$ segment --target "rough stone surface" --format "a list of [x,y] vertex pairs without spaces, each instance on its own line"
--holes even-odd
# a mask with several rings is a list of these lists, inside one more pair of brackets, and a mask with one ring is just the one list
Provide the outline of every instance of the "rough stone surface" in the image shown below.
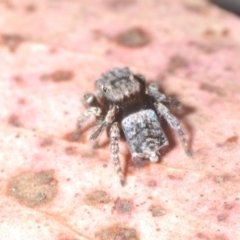
[[[239,169],[240,149],[239,145],[240,127],[239,123],[240,113],[240,65],[239,61],[240,19],[203,0],[154,0],[150,1],[130,0],[96,0],[93,5],[86,1],[35,1],[31,0],[13,1],[0,1],[0,151],[0,239],[66,240],[71,239],[87,240],[92,239],[176,239],[180,240],[197,239],[219,239],[223,240],[240,239],[240,180]],[[178,115],[189,138],[194,155],[190,158],[186,156],[176,136],[171,137],[171,149],[163,156],[160,163],[138,165],[131,163],[124,142],[121,146],[122,160],[127,159],[128,167],[126,187],[120,186],[109,155],[109,149],[103,147],[98,150],[92,150],[91,144],[86,138],[89,128],[80,136],[76,129],[76,121],[80,113],[84,108],[80,100],[85,92],[94,92],[93,82],[103,72],[111,68],[128,66],[135,72],[141,72],[151,81],[157,81],[168,95],[175,96],[183,103],[183,110]],[[32,180],[30,193],[35,192],[34,174],[53,170],[52,180],[57,186],[49,201],[43,201],[33,207],[25,204],[9,194],[9,187],[14,179],[24,173],[29,173]],[[124,213],[117,211],[119,199],[127,200],[131,205],[130,211]],[[93,204],[85,201],[90,193],[103,193],[94,195]],[[44,186],[53,183],[47,180]],[[124,42],[118,39],[124,35]]]

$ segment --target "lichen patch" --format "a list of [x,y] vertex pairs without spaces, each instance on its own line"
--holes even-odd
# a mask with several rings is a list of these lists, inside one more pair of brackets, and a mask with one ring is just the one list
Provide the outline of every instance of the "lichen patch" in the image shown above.
[[115,204],[115,208],[117,212],[117,213],[121,214],[125,214],[130,213],[133,207],[133,205],[131,201],[127,199],[117,199],[116,203]]
[[149,210],[152,214],[153,217],[157,217],[162,216],[166,214],[166,210],[160,205],[151,205],[149,209]]
[[64,140],[71,142],[77,142],[79,141],[81,136],[80,131],[76,130],[65,134],[63,137]]
[[106,228],[101,229],[95,233],[95,235],[98,239],[105,240],[115,239],[122,240],[139,240],[139,238],[137,232],[134,228],[125,227],[116,224]]
[[91,192],[86,195],[84,199],[84,202],[88,205],[93,205],[91,206],[102,204],[106,204],[110,202],[111,200],[111,198],[108,193],[102,190],[97,190],[92,192]]
[[137,27],[125,31],[116,36],[115,39],[117,43],[126,47],[133,48],[138,47],[142,47],[149,44],[151,40],[150,39],[149,34],[145,32],[142,28],[137,28]]
[[25,41],[25,38],[22,36],[18,34],[1,34],[0,37],[0,43],[1,45],[5,45],[9,50],[9,51],[13,53],[14,52],[15,52],[21,43]]
[[57,69],[57,70],[51,73],[44,74],[39,78],[44,81],[47,80],[52,80],[54,82],[63,82],[72,80],[73,76],[74,78],[74,73],[72,71],[68,70]]
[[20,202],[29,207],[38,207],[38,206],[48,202],[53,199],[56,194],[57,190],[57,180],[53,176],[53,170],[45,170],[47,171],[35,172],[26,172],[19,175],[11,179],[7,190],[8,194],[13,197]]

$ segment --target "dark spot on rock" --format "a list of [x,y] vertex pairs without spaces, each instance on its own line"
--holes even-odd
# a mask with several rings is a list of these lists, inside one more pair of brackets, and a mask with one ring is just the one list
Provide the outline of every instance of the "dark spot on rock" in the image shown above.
[[51,138],[47,137],[48,138],[44,138],[40,143],[40,147],[48,147],[52,145],[53,144],[53,140]]
[[25,10],[26,12],[31,13],[35,12],[37,8],[34,4],[28,4],[27,6],[26,4]]
[[22,76],[20,75],[16,75],[12,77],[14,78],[13,79],[15,82],[16,83],[20,85],[22,85],[24,82],[24,80]]
[[233,72],[234,70],[232,66],[230,65],[226,65],[224,68],[226,71]]
[[52,55],[59,53],[59,48],[56,46],[49,46],[48,51],[49,54]]
[[183,180],[184,176],[179,173],[174,173],[176,174],[169,174],[167,175],[170,180]]
[[17,137],[17,139],[21,137],[21,134],[17,133],[15,136],[16,139]]
[[116,224],[106,228],[104,228],[100,230],[95,233],[95,237],[97,237],[101,240],[138,240],[140,239],[135,229],[133,228],[125,227]]
[[214,236],[215,237],[211,239],[215,240],[228,240],[230,239],[223,234],[217,234]]
[[107,168],[109,166],[106,164],[107,163],[103,164],[103,168]]
[[70,234],[61,233],[57,236],[57,240],[77,240],[80,238],[75,238],[75,237],[68,235]]
[[201,83],[200,85],[200,89],[211,93],[214,93],[220,96],[224,96],[225,95],[223,90],[220,88],[208,83]]
[[12,126],[17,127],[21,127],[22,125],[20,121],[18,116],[14,114],[13,114],[11,115],[10,115],[8,119],[8,123]]
[[72,146],[69,146],[65,148],[65,151],[66,155],[71,155],[69,156],[73,155],[76,155],[77,153],[77,148]]
[[228,215],[223,213],[224,214],[221,214],[217,215],[217,219],[219,223],[220,222],[226,220],[228,217]]
[[1,44],[6,46],[11,52],[15,52],[20,44],[26,40],[20,35],[16,34],[2,34],[0,38],[0,42]]
[[2,0],[0,1],[1,5],[3,5],[7,8],[11,10],[15,9],[15,7],[12,1],[8,0]]
[[92,34],[95,40],[99,40],[99,39],[107,37],[106,36],[105,34],[102,30],[98,29],[93,29],[92,32]]
[[184,3],[183,6],[188,10],[194,13],[201,14],[206,14],[209,6],[209,4],[206,4],[204,1],[203,3],[199,2],[195,2],[191,3],[192,2],[186,2],[188,3]]
[[90,151],[87,152],[82,154],[83,157],[86,158],[93,158],[95,155],[96,154],[92,151],[88,152]]
[[198,49],[207,54],[213,53],[215,51],[214,47],[208,44],[208,45],[201,42],[191,41],[187,43],[190,45],[188,46],[192,46]]
[[234,203],[230,203],[224,202],[223,208],[226,210],[230,210],[234,208]]
[[18,99],[18,104],[21,105],[25,105],[27,101],[25,100],[27,99],[21,98]]
[[221,33],[223,37],[226,37],[230,35],[230,29],[226,28],[224,29],[223,29]]
[[233,136],[228,138],[224,141],[220,143],[215,144],[219,147],[224,148],[230,151],[233,150],[235,150],[237,146],[238,140],[238,136],[236,135]]
[[181,68],[184,68],[188,66],[188,61],[183,57],[179,55],[175,55],[171,57],[168,64],[166,71],[169,73],[173,73],[177,70]]
[[71,80],[72,79],[74,74],[73,73],[72,71],[58,70],[54,72],[51,75],[52,80],[56,82],[67,81]]
[[49,171],[33,172],[26,172],[13,178],[10,182],[9,186],[8,187],[8,194],[16,199],[20,202],[24,204],[29,207],[36,207],[41,206],[39,205],[49,202],[56,195],[57,189],[57,182],[53,177],[53,170],[47,170]]
[[157,186],[157,182],[154,180],[149,180],[148,182],[148,186],[151,187],[156,187]]
[[225,28],[220,32],[216,32],[215,30],[211,29],[206,29],[203,33],[204,36],[207,37],[216,37],[214,36],[221,37],[225,37],[229,36],[230,32],[230,30],[226,28]]
[[73,77],[74,75],[72,71],[64,70],[57,70],[52,73],[48,74],[44,74],[40,76],[40,79],[44,81],[47,80],[51,80],[55,82],[61,82],[70,81]]
[[131,212],[131,211],[133,207],[133,205],[131,201],[127,199],[122,199],[118,198],[115,203],[114,209],[118,212],[117,213],[121,214],[125,214]]
[[207,37],[211,37],[215,35],[217,33],[212,29],[206,29],[203,33],[204,36]]
[[165,209],[160,205],[152,205],[149,207],[149,211],[151,212],[153,217],[157,217],[165,215],[166,213]]
[[196,237],[199,239],[207,240],[211,240],[206,234],[202,233],[197,233]]
[[77,142],[79,141],[81,136],[80,131],[76,130],[75,131],[65,134],[63,138],[64,138],[64,140],[71,142]]
[[222,174],[224,175],[220,175],[214,176],[214,181],[219,184],[223,184],[225,182],[230,180],[231,178],[231,176],[227,174]]
[[227,138],[225,142],[229,144],[229,143],[232,144],[239,142],[238,141],[238,136],[234,135],[234,136]]
[[106,204],[110,202],[111,200],[111,199],[108,193],[104,191],[100,190],[95,190],[97,191],[94,191],[90,193],[89,193],[85,196],[84,201],[87,205],[93,205],[91,206],[102,204]]
[[115,41],[119,44],[130,48],[141,47],[142,47],[150,43],[150,37],[148,33],[142,29],[135,27],[137,28],[133,28],[119,34],[115,37]]
[[110,0],[108,3],[108,5],[111,9],[116,10],[122,10],[131,5],[136,2],[134,1],[136,0]]

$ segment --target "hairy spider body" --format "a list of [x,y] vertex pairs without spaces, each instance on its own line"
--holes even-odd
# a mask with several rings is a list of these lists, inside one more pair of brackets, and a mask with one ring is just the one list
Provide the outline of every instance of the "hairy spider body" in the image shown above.
[[165,134],[162,129],[156,114],[151,108],[146,110],[142,110],[136,113],[131,114],[122,120],[122,128],[124,133],[132,155],[135,158],[146,158],[153,162],[158,161],[158,157],[159,151],[162,147],[168,146],[168,141]]
[[153,83],[146,86],[145,79],[142,75],[134,74],[126,67],[124,68],[115,68],[103,74],[95,82],[97,92],[96,96],[89,93],[84,95],[84,101],[87,109],[83,115],[78,119],[78,128],[81,128],[82,124],[93,114],[98,120],[98,124],[90,135],[90,139],[96,142],[101,134],[105,129],[109,130],[111,156],[115,164],[116,170],[120,178],[121,183],[124,184],[124,176],[120,165],[119,154],[119,147],[120,131],[122,130],[132,155],[132,159],[148,159],[153,162],[158,161],[161,151],[169,145],[168,140],[160,124],[159,117],[163,117],[170,126],[172,128],[177,131],[187,154],[190,154],[179,120],[169,112],[173,108],[179,107],[180,103],[175,99],[166,96],[158,90],[158,86]]

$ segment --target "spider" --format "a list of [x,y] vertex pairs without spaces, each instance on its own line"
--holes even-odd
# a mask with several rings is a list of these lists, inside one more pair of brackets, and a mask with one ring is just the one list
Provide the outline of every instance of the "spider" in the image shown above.
[[187,142],[179,121],[169,110],[180,107],[180,101],[166,96],[159,91],[157,84],[153,83],[146,85],[145,78],[143,75],[133,73],[126,67],[122,68],[114,68],[102,74],[95,82],[95,86],[97,90],[96,95],[89,93],[85,94],[83,98],[87,109],[78,120],[78,129],[81,129],[83,123],[88,120],[91,116],[95,116],[98,121],[96,126],[89,137],[96,145],[100,135],[106,129],[110,139],[110,145],[111,157],[114,162],[117,173],[120,179],[121,184],[124,185],[124,175],[120,165],[119,154],[119,141],[122,132],[125,138],[130,150],[133,160],[138,160],[148,159],[152,162],[157,162],[161,153],[169,146],[169,142],[163,130],[159,119],[163,117],[169,126],[177,132],[187,155],[191,155]]

